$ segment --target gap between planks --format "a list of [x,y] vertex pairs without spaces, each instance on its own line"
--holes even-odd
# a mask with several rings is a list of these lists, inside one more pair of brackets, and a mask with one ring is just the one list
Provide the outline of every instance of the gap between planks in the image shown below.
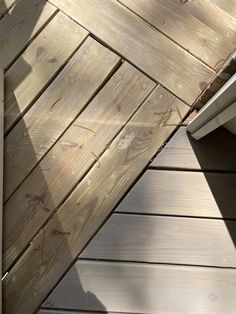
[[[74,122],[97,94],[105,85],[121,65],[121,59],[89,37],[83,43],[80,48],[65,66],[41,97],[35,102],[34,106],[30,109],[6,138],[6,156],[8,156],[5,170],[7,175],[5,194],[5,202],[30,174],[47,153],[72,125]],[[21,136],[27,131],[28,143],[26,138]],[[47,132],[48,121],[52,125]],[[53,108],[51,104],[55,104],[55,99],[59,100]],[[94,67],[98,67],[96,73],[94,73]],[[17,167],[20,159],[21,167]],[[60,116],[64,117],[63,124]],[[79,71],[80,77],[76,78]],[[35,116],[39,118],[35,122]],[[89,86],[86,81],[90,82]],[[63,101],[62,99],[61,94],[63,94]],[[66,79],[69,75],[70,79]],[[87,87],[84,89],[85,83]]]
[[[163,141],[174,129],[173,122],[181,122],[176,105],[182,113],[188,112],[188,107],[176,99],[174,105],[172,95],[159,86],[145,102],[130,121],[122,130],[109,148],[105,152],[100,159],[99,167],[95,165],[81,182],[55,215],[49,221],[37,235],[32,243],[5,278],[4,282],[5,288],[5,302],[6,310],[13,314],[17,308],[21,312],[34,310],[47,294],[55,285],[99,227],[110,213],[115,205],[133,181],[146,165]],[[12,301],[12,274],[15,278],[14,291],[18,291],[16,284],[25,285],[25,292]],[[172,105],[174,109],[170,118],[171,126],[162,126],[162,121],[164,117],[163,111],[167,110]],[[52,275],[50,267],[44,267],[44,259],[46,256],[55,259],[56,265]],[[28,292],[33,293],[32,289],[38,291],[34,299],[28,299]],[[43,253],[42,267],[32,261],[36,258],[39,261]],[[64,230],[66,234],[56,235],[51,230]],[[170,102],[158,99],[160,95],[165,95]],[[32,270],[35,275],[34,280],[28,280]],[[43,271],[44,275],[39,279],[37,275],[38,271]],[[160,114],[158,118],[152,113],[158,110]],[[88,183],[92,181],[97,182],[96,186]],[[165,108],[157,105],[160,101]],[[40,254],[40,248],[42,244],[44,247]],[[70,252],[65,253],[70,245]],[[58,262],[56,256],[61,256]],[[104,188],[108,189],[106,195]],[[80,217],[78,221],[75,215]],[[109,162],[110,168],[106,167]],[[47,242],[43,241],[46,236]],[[98,202],[97,206],[93,203]],[[28,263],[31,265],[29,270]]]
[[[17,257],[16,254],[22,251],[27,244],[34,236],[43,224],[47,221],[68,195],[74,187],[83,177],[94,163],[99,165],[98,158],[108,146],[113,139],[129,120],[141,105],[154,88],[154,83],[129,64],[125,62],[93,100],[83,113],[77,119],[73,124],[44,158],[27,179],[5,205],[5,219],[7,228],[5,230],[5,247],[8,253],[5,256],[8,265]],[[21,205],[21,212],[12,220],[11,210],[15,211],[15,207]],[[75,125],[87,126],[95,131],[97,136],[83,128],[80,128]],[[34,202],[34,194],[37,199],[43,194],[43,201]],[[23,212],[25,212],[23,222],[21,217]],[[117,106],[111,106],[115,101]],[[30,216],[30,222],[25,218]],[[13,247],[18,247],[17,252]],[[75,151],[71,155],[71,149]],[[101,103],[100,107],[97,106]]]

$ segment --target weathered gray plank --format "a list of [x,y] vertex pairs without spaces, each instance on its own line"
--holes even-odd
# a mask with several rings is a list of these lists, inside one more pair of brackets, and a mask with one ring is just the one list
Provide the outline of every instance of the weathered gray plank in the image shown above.
[[[55,17],[44,29],[34,41],[30,45],[5,74],[6,84],[5,109],[5,131],[8,131],[11,126],[24,114],[30,106],[35,98],[39,95],[42,90],[50,81],[50,80],[60,69],[67,61],[74,51],[87,36],[88,32],[86,31],[68,17],[61,13],[58,13]],[[58,44],[60,41],[64,45]]]
[[[24,117],[13,129],[5,139],[5,176],[4,197],[5,201],[14,191],[45,154],[53,145],[69,125],[84,108],[92,97],[100,87],[117,65],[120,58],[91,38],[88,38],[75,55],[65,67],[58,76],[30,110],[26,113]],[[79,43],[80,33],[77,33],[77,39],[73,42]],[[74,37],[68,36],[68,41]]]
[[[116,135],[138,108],[154,87],[156,85],[152,81],[128,63],[124,63],[92,101],[73,123],[70,127],[41,161],[38,165],[11,197],[4,207],[4,221],[5,227],[4,232],[4,266],[5,270],[10,266],[46,221],[54,212],[66,196],[85,174],[88,170],[96,161]],[[72,104],[76,105],[80,90],[75,89],[68,101],[73,100]],[[63,113],[65,104],[63,102],[58,110],[58,114]],[[62,124],[61,119],[57,119],[56,125]],[[83,83],[83,88],[87,88],[87,81]],[[43,127],[38,134],[39,138],[43,131]],[[62,114],[63,121],[65,121],[64,115]],[[55,93],[61,93],[60,89]]]
[[157,167],[183,168],[188,169],[214,170],[229,171],[236,171],[236,164],[235,160],[236,152],[236,137],[231,134],[223,128],[218,129],[199,141],[192,139],[191,136],[186,134],[186,128],[182,126],[170,140],[160,154],[156,157],[151,165]]
[[[152,157],[181,120],[181,116],[185,115],[190,108],[163,88],[158,86],[116,138],[104,153],[97,163],[83,179],[57,212],[37,235],[25,252],[10,271],[4,281],[5,311],[10,314],[19,310],[20,313],[31,312],[40,304],[62,275],[98,229],[112,210]],[[41,209],[34,208],[33,212],[36,217],[35,223],[38,227],[38,218],[46,214],[40,205]],[[129,78],[128,82],[134,84],[136,92],[142,90],[142,86],[137,85],[134,79]],[[123,106],[127,107],[127,103],[122,98],[119,91],[119,98]],[[15,254],[16,246],[14,245],[7,255]],[[66,170],[63,174],[74,170],[65,168],[66,163],[61,164]],[[61,175],[59,176],[57,171],[57,182],[61,186]],[[121,87],[123,91],[126,87],[130,96],[131,90],[125,85]],[[7,226],[12,222],[12,215],[9,215]],[[90,106],[93,116],[96,111]],[[10,239],[12,233],[9,233],[6,239]],[[112,128],[108,128],[108,133],[114,128],[112,124]],[[100,141],[96,150],[102,146]],[[18,232],[18,237],[22,237],[22,233]],[[112,96],[105,95],[107,100]],[[24,215],[30,210],[26,208]],[[75,135],[69,141],[75,140]],[[81,162],[76,163],[81,168]],[[19,288],[24,286],[24,292]],[[16,204],[23,204],[19,200]],[[131,105],[135,103],[132,98]],[[101,119],[97,118],[99,124]],[[116,120],[117,125],[121,123]],[[113,105],[115,100],[111,100]],[[26,216],[23,221],[27,221]],[[114,108],[114,104],[110,109]]]
[[211,173],[193,172],[154,170],[148,170],[140,179],[119,205],[116,210],[118,212],[128,212],[150,214],[177,215],[186,216],[212,217],[222,218],[236,218],[236,210],[235,206],[236,202],[235,188],[236,184],[236,174],[225,174]]
[[234,314],[236,309],[235,301],[236,287],[236,271],[231,269],[216,269],[212,268],[179,266],[155,265],[124,263],[118,263],[79,261],[68,273],[52,293],[49,298],[56,308],[67,308],[85,310],[96,310],[97,304],[97,300],[109,311],[117,311],[129,313],[147,313],[158,314],[169,313],[178,314],[176,313],[197,314],[201,313],[208,314],[222,314],[222,312],[229,314]]
[[[194,6],[190,0],[188,5],[183,5],[178,1],[154,0],[145,1],[143,0],[121,0],[119,1],[135,12],[145,20],[179,44],[194,55],[199,58],[207,64],[214,68],[216,67],[222,59],[226,59],[231,52],[235,49],[235,44],[233,41],[232,33],[225,30],[224,36],[216,32],[208,26],[193,16],[191,12],[195,10]],[[208,17],[211,18],[211,14],[208,13]],[[224,15],[224,19],[226,19],[228,15]],[[223,28],[225,23],[221,23]],[[236,30],[236,24],[235,26],[235,32]]]
[[146,73],[189,104],[191,104],[205,87],[212,78],[215,72],[196,59],[161,33],[155,30],[133,13],[115,0],[69,0],[65,1],[57,0],[51,2],[72,17],[87,29]]
[[138,215],[114,214],[106,223],[86,248],[80,256],[84,258],[103,259],[122,261],[135,261],[159,263],[184,264],[208,266],[236,267],[236,252],[235,248],[236,240],[236,221],[228,221],[226,224],[223,220],[190,218],[168,217],[158,217]]
[[1,19],[0,24],[0,66],[4,69],[9,66],[9,65],[20,52],[25,48],[27,44],[37,33],[56,11],[56,8],[49,3],[44,0],[37,0],[33,1],[29,0],[19,0],[10,12],[10,14]]

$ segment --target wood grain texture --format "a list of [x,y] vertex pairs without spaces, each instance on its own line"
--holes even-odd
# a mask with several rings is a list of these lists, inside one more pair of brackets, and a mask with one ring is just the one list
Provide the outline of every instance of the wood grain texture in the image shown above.
[[[32,312],[43,300],[72,262],[91,238],[109,214],[125,192],[148,163],[151,158],[181,120],[180,116],[185,115],[190,108],[164,89],[158,86],[130,121],[123,129],[102,156],[97,164],[92,168],[57,212],[37,235],[31,244],[9,273],[4,282],[5,302],[5,309],[6,313],[27,312]],[[24,293],[17,293],[19,287],[24,286]],[[140,90],[135,83],[135,90]]]
[[[220,269],[197,267],[135,264],[129,263],[103,263],[84,261],[79,261],[69,272],[49,297],[54,306],[60,308],[70,308],[84,310],[96,310],[96,303],[92,297],[95,296],[108,311],[118,311],[128,313],[148,313],[159,314],[176,313],[197,314],[201,313],[208,314],[222,314],[222,309],[228,314],[235,314],[236,273],[235,270],[227,269]],[[87,298],[87,304],[81,296],[85,292],[92,294],[91,298]]]
[[189,54],[162,34],[148,25],[137,16],[116,1],[112,0],[81,0],[77,1],[73,0],[62,1],[58,0],[52,0],[52,3],[72,17],[87,29],[135,65],[189,104],[193,102],[213,76],[214,72]]
[[215,68],[222,59],[226,59],[229,54],[235,49],[235,43],[229,39],[225,40],[226,37],[216,32],[196,18],[191,13],[190,2],[189,6],[182,5],[177,1],[155,0],[143,1],[145,0],[119,0],[122,3],[145,20],[170,38],[191,53],[213,68]]
[[225,12],[231,16],[235,19],[236,19],[236,1],[234,0],[211,0],[211,2],[212,2],[220,8]]
[[[32,239],[39,229],[54,212],[66,196],[79,181],[93,164],[96,163],[99,157],[116,135],[138,108],[154,87],[154,83],[131,65],[125,63],[115,74],[87,107],[73,123],[73,124],[59,140],[42,160],[40,163],[17,190],[5,205],[4,210],[4,223],[6,227],[4,235],[4,268],[7,269]],[[77,101],[77,97],[73,100]]]
[[[8,131],[12,126],[28,109],[34,100],[60,69],[88,34],[89,33],[79,26],[79,25],[60,12],[45,28],[7,72],[5,76],[6,82],[5,118],[5,131]],[[58,42],[63,42],[63,45],[59,45]]]
[[[95,93],[120,60],[120,58],[91,38],[88,38],[75,55],[49,87],[33,106],[13,129],[6,138],[5,143],[5,177],[4,198],[7,199],[57,140],[68,126],[84,108]],[[78,41],[74,40],[72,36],[68,36],[68,40],[72,40],[79,44],[80,34],[78,34]]]
[[[188,1],[182,6],[186,11],[197,19],[201,22],[206,25],[216,33],[221,36],[225,36],[225,41],[231,41],[235,44],[236,21],[235,19],[226,13],[213,3],[214,0],[197,0],[193,1]],[[223,19],[224,23],[220,23]],[[227,1],[222,0],[222,3]]]
[[180,168],[189,169],[225,171],[236,171],[236,165],[235,161],[236,151],[236,137],[231,134],[223,128],[219,128],[199,141],[194,140],[190,136],[186,134],[186,127],[181,127],[167,144],[160,154],[156,157],[151,165],[157,167]]
[[[79,257],[97,259],[104,259],[122,261],[137,261],[157,263],[183,264],[209,266],[232,267],[236,267],[236,252],[234,243],[232,237],[236,242],[236,221],[229,221],[226,226],[225,221],[219,220],[190,218],[170,217],[161,217],[137,215],[117,214],[113,214],[111,218],[106,223],[85,249]],[[232,232],[230,234],[227,225]]]
[[236,174],[225,174],[209,173],[193,172],[154,170],[148,170],[140,179],[119,205],[116,210],[118,212],[128,212],[150,214],[190,216],[224,218],[236,218],[236,211],[235,207],[236,201],[236,197],[234,191],[236,184]]
[[[2,69],[0,67],[0,264],[0,274],[2,279],[2,233],[3,207],[3,153],[4,147],[3,143],[4,133],[4,73]],[[0,313],[2,313],[2,281],[0,284]]]
[[56,8],[44,0],[38,0],[34,1],[28,0],[19,0],[13,8],[11,9],[10,14],[1,19],[0,24],[0,65],[3,69],[7,68],[17,55],[26,47],[28,43],[37,33],[44,25],[56,11]]

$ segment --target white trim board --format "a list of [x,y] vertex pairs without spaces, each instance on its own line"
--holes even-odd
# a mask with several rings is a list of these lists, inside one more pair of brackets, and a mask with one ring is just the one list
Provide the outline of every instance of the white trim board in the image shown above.
[[[236,116],[235,107],[233,104],[236,100],[236,74],[234,74],[223,86],[208,102],[200,111],[199,113],[187,127],[187,131],[191,133],[194,138],[199,139],[205,135],[212,131],[219,126],[224,124],[232,119]],[[223,111],[230,107],[232,108],[227,110],[227,113],[223,113]],[[217,117],[220,115],[220,118]],[[225,122],[223,123],[223,119]]]

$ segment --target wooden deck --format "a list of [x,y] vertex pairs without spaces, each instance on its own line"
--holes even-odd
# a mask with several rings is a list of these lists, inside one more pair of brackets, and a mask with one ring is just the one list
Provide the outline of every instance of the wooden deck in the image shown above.
[[[235,200],[232,188],[236,182],[236,168],[231,147],[236,147],[234,137],[222,130],[210,136],[208,140],[196,143],[187,138],[183,125],[162,151],[157,154],[190,110],[193,103],[215,77],[216,72],[235,49],[236,15],[229,7],[236,0],[224,0],[225,5],[212,0],[184,1],[104,0],[36,0],[1,1],[0,10],[0,67],[4,69],[5,81],[5,124],[3,278],[4,313],[30,314],[37,310],[42,302],[46,312],[53,313],[66,310],[138,313],[219,313],[224,308],[227,313],[234,313],[235,273]],[[52,290],[69,269],[67,276],[44,302]],[[122,202],[124,196],[143,173],[141,178]],[[80,254],[80,260],[71,268]],[[104,223],[116,207],[109,220]],[[150,168],[145,170],[152,159]]]
[[[163,150],[146,170],[93,239],[83,251],[77,261],[43,304],[40,314],[66,314],[68,310],[80,313],[100,311],[106,313],[201,313],[220,314],[224,311],[230,314],[235,313],[236,307],[235,297],[236,291],[236,210],[235,206],[236,164],[225,164],[225,158],[231,159],[235,156],[236,139],[224,129],[219,129],[199,143],[188,138],[183,125],[174,135]],[[202,169],[194,161],[189,167],[188,161],[191,155],[200,161],[203,153],[208,153],[208,147],[215,143],[212,164],[209,159]],[[169,159],[169,150],[175,148],[182,155],[178,158]],[[217,158],[219,170],[217,172],[214,162]],[[195,152],[196,148],[201,149],[201,155]]]

